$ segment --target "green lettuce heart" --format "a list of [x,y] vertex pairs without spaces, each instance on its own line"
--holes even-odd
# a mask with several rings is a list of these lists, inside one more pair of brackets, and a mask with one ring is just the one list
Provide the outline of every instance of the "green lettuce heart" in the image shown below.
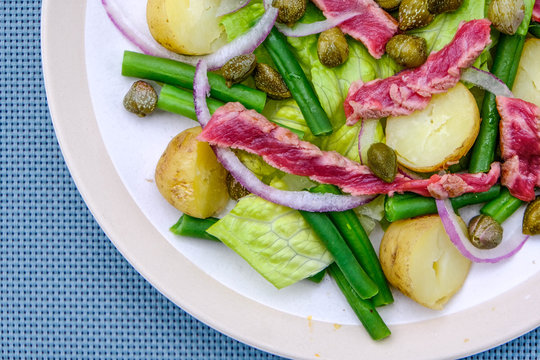
[[316,274],[333,262],[332,256],[298,211],[282,206],[271,203],[253,195],[241,199],[232,211],[206,231],[219,239],[243,258],[258,272],[278,289],[284,288],[301,280]]

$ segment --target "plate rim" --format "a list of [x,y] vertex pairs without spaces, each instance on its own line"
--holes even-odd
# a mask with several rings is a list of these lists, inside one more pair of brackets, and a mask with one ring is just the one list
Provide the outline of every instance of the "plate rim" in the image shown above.
[[[42,0],[41,39],[43,75],[49,108],[56,136],[69,171],[81,195],[97,222],[124,258],[158,291],[182,309],[209,326],[239,341],[272,354],[299,359],[349,359],[362,354],[374,359],[385,359],[398,351],[402,359],[448,359],[472,355],[509,341],[537,327],[540,323],[540,313],[536,312],[540,304],[540,287],[532,286],[540,280],[540,271],[511,290],[483,303],[463,311],[434,319],[413,323],[391,326],[393,335],[380,342],[372,342],[360,325],[346,325],[338,327],[331,323],[306,318],[276,310],[250,299],[223,285],[205,273],[175,249],[152,225],[129,194],[116,171],[103,143],[92,106],[86,73],[84,42],[86,1],[58,0]],[[55,61],[53,55],[63,48],[71,49],[62,62]],[[422,339],[433,334],[437,335],[435,341],[423,341],[421,348],[412,343],[411,339]],[[510,306],[517,296],[523,298],[518,307]],[[469,326],[481,320],[483,327]],[[503,335],[496,330],[501,328],[508,329]],[[178,279],[177,274],[191,274]],[[228,311],[222,311],[225,304]]]

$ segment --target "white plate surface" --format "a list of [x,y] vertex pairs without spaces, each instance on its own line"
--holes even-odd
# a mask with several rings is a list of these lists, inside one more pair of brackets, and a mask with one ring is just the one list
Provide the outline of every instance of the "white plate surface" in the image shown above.
[[[494,265],[474,264],[463,288],[442,311],[427,310],[396,292],[396,303],[379,310],[393,332],[390,338],[377,343],[370,340],[332,281],[328,279],[318,285],[306,281],[278,291],[264,280],[233,252],[221,244],[173,236],[168,229],[181,215],[159,195],[153,182],[153,173],[156,162],[170,139],[180,131],[196,125],[193,121],[164,113],[141,119],[126,113],[120,102],[133,80],[120,76],[123,50],[135,50],[113,27],[98,0],[88,1],[53,0],[44,2],[42,39],[44,72],[49,103],[55,128],[64,156],[79,190],[99,223],[120,251],[142,275],[172,301],[202,321],[231,336],[258,348],[287,357],[313,359],[354,359],[359,353],[371,359],[394,357],[417,359],[455,358],[475,353],[505,342],[540,325],[540,301],[538,257],[540,246],[537,238],[527,243],[522,251],[510,260]],[[508,229],[520,227],[521,211],[505,224]],[[146,0],[136,0],[134,7],[144,7]],[[62,54],[62,61],[56,59],[55,54]]]

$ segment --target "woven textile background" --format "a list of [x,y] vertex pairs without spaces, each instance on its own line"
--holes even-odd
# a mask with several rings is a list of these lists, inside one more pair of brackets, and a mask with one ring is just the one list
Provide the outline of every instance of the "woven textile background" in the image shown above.
[[[101,230],[86,207],[71,179],[56,141],[47,106],[40,61],[40,1],[26,0],[0,0],[0,298],[0,359],[279,359],[233,340],[199,322],[168,301],[149,284],[124,260]],[[535,359],[539,357],[538,338],[540,333],[538,329],[521,338],[468,359]]]

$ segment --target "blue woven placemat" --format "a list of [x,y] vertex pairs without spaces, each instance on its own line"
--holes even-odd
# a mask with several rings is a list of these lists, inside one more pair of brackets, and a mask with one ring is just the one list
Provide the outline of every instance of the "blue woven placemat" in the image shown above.
[[[229,338],[199,322],[168,301],[149,284],[124,260],[101,230],[86,207],[71,179],[58,146],[48,111],[41,70],[40,51],[40,1],[24,0],[0,0],[0,285],[0,359],[279,359]],[[538,359],[538,329],[507,344],[467,359]]]

